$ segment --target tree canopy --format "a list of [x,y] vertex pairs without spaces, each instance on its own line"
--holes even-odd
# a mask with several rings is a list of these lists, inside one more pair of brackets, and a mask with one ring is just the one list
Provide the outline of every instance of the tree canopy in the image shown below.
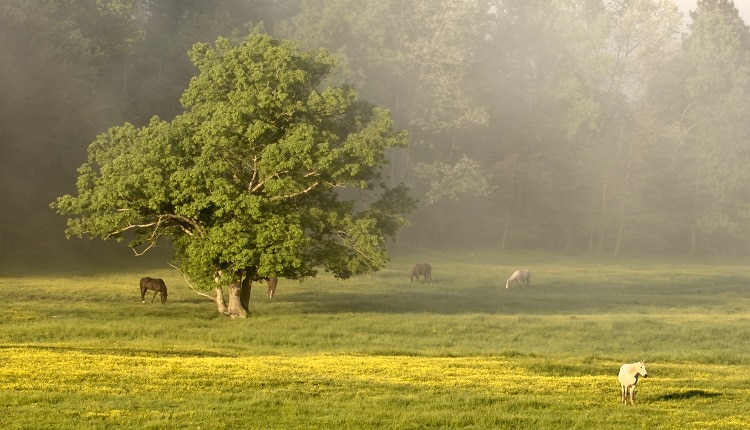
[[421,248],[471,247],[619,254],[654,253],[740,255],[750,254],[750,191],[747,187],[750,97],[748,79],[750,44],[747,3],[728,0],[698,0],[693,11],[679,10],[674,0],[489,0],[485,2],[408,0],[357,1],[351,0],[219,0],[208,3],[196,0],[7,0],[0,5],[0,173],[0,199],[4,206],[0,223],[0,259],[7,261],[28,255],[31,261],[64,253],[90,259],[91,249],[109,250],[96,242],[65,242],[63,220],[47,207],[52,198],[74,191],[75,169],[85,160],[87,144],[113,125],[129,122],[139,134],[155,115],[167,122],[171,135],[186,129],[184,111],[200,109],[182,106],[179,99],[196,70],[186,53],[195,43],[212,43],[220,36],[240,40],[251,28],[279,39],[292,39],[311,52],[324,48],[336,56],[337,65],[321,77],[321,86],[352,87],[359,96],[390,110],[395,127],[409,130],[407,149],[387,152],[389,185],[403,181],[423,204],[409,215],[409,226],[399,230],[398,246]]
[[189,54],[198,71],[180,100],[185,111],[169,123],[155,116],[147,126],[137,127],[129,123],[108,129],[90,145],[88,160],[79,170],[76,195],[61,196],[52,206],[69,217],[67,234],[121,240],[127,238],[136,252],[145,252],[164,236],[175,244],[177,265],[190,279],[203,288],[230,286],[229,314],[243,316],[247,314],[251,281],[281,276],[295,280],[313,276],[320,267],[340,278],[377,270],[386,264],[385,240],[395,234],[413,205],[404,186],[389,187],[383,174],[386,149],[406,146],[407,133],[394,131],[389,112],[357,99],[352,87],[321,87],[321,83],[334,65],[334,59],[324,51],[305,52],[291,42],[275,40],[269,36],[252,34],[237,44],[220,37],[214,45],[196,44]]

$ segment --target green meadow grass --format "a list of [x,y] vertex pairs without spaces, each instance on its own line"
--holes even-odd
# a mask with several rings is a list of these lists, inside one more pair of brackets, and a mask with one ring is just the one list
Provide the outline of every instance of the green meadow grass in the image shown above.
[[[741,263],[590,259],[549,255],[437,254],[413,256],[397,255],[386,269],[372,276],[338,281],[324,274],[303,283],[281,279],[275,299],[268,299],[261,284],[252,293],[251,319],[233,320],[218,316],[213,302],[194,293],[172,268],[151,262],[112,271],[75,267],[24,274],[17,268],[0,277],[0,293],[7,299],[0,311],[0,428],[395,428],[566,428],[688,428],[741,429],[750,421],[750,269]],[[650,378],[638,382],[635,407],[621,407],[616,376],[621,363],[646,359]],[[163,277],[169,288],[168,304],[140,303],[137,280],[145,275]],[[520,265],[532,268],[532,287],[505,290],[503,281]],[[421,260],[433,264],[433,284],[408,283],[408,267]]]

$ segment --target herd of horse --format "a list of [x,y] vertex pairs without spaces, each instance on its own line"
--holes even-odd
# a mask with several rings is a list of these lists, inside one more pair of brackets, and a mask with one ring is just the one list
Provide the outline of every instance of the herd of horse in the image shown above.
[[[432,266],[428,263],[416,263],[411,269],[409,277],[409,281],[412,282],[416,279],[418,283],[421,277],[423,277],[425,283],[431,284]],[[530,286],[531,278],[531,273],[529,269],[522,268],[513,272],[506,282],[506,289],[510,288],[511,285],[526,287]]]
[[[640,377],[648,378],[644,360],[635,363],[623,364],[620,369],[618,376],[621,392],[621,403],[626,406],[629,402],[634,406],[635,387]],[[159,293],[162,305],[167,299],[167,287],[163,279],[157,278],[145,277],[140,280],[140,290],[142,303],[145,303],[145,296],[148,291],[153,291],[152,303]],[[410,283],[416,279],[419,284],[421,276],[424,282],[431,284],[432,278],[432,266],[428,263],[417,263],[411,269],[409,277]],[[530,286],[531,274],[529,269],[522,268],[513,272],[506,282],[506,289],[513,285],[525,287]],[[278,281],[277,276],[267,280],[267,294],[269,298],[274,298]]]
[[[163,279],[159,278],[143,277],[140,281],[141,302],[145,304],[145,296],[148,291],[154,292],[151,303],[155,300],[156,295],[159,294],[161,299],[161,303],[165,303],[168,295],[167,291],[167,287]],[[420,278],[424,278],[422,282],[431,284],[432,278],[432,266],[428,263],[417,263],[411,269],[409,277],[410,283],[416,280],[419,284]],[[506,282],[506,289],[512,285],[528,287],[530,284],[531,274],[528,269],[518,269],[510,276]],[[267,296],[272,299],[275,295],[278,282],[278,277],[273,277],[266,280],[267,284]]]
[[[160,294],[162,304],[166,302],[167,298],[167,287],[163,279],[159,278],[144,277],[140,281],[140,290],[142,303],[145,303],[145,296],[148,291],[153,291],[154,294],[151,300],[152,304],[157,294]],[[278,277],[273,277],[266,280],[267,284],[267,294],[269,298],[273,298],[275,294],[278,281]]]

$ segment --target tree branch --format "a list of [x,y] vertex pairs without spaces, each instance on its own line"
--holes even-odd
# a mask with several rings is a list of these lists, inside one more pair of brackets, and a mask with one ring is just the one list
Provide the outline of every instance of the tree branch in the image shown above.
[[215,302],[215,298],[210,296],[210,295],[203,293],[199,291],[194,287],[193,287],[185,273],[181,271],[178,267],[170,263],[168,263],[168,264],[180,273],[183,277],[190,288],[197,294],[205,297]]
[[353,250],[357,254],[358,254],[368,261],[373,262],[373,258],[368,255],[364,252],[360,250],[357,246],[352,243],[350,245],[344,242],[349,242],[346,238],[347,233],[341,230],[332,231],[332,234],[341,240],[332,242],[345,248]]
[[136,256],[140,256],[144,255],[147,251],[157,245],[155,240],[151,240],[148,246],[142,251],[140,251],[140,252],[133,248],[132,249],[134,253]]
[[[181,229],[186,234],[189,236],[193,236],[194,232],[187,228],[184,224],[187,224],[202,236],[204,235],[204,229],[195,221],[185,217],[171,214],[158,215],[157,220],[149,223],[139,224],[130,224],[117,230],[114,230],[108,233],[103,237],[105,240],[130,230],[142,228],[143,229],[151,227],[155,227],[148,241],[153,241],[156,237],[162,223],[166,220],[172,220],[176,221],[175,226]],[[118,212],[128,211],[128,209],[118,209]]]
[[270,199],[272,201],[278,201],[287,199],[291,198],[308,193],[309,192],[318,185],[319,185],[319,182],[315,182],[307,188],[301,191],[294,193],[286,195],[279,196],[275,196]]

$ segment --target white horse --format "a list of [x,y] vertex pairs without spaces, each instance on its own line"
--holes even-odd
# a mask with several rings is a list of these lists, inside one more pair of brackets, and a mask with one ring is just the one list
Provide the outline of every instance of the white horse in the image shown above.
[[517,285],[521,284],[525,286],[529,286],[530,284],[531,272],[527,269],[518,269],[510,276],[506,282],[506,289],[509,288],[511,283],[515,283]]
[[640,376],[646,378],[648,377],[644,361],[628,364],[624,364],[621,366],[618,378],[621,388],[621,400],[624,405],[627,405],[628,395],[630,399],[630,404],[634,406],[634,396],[635,386]]

